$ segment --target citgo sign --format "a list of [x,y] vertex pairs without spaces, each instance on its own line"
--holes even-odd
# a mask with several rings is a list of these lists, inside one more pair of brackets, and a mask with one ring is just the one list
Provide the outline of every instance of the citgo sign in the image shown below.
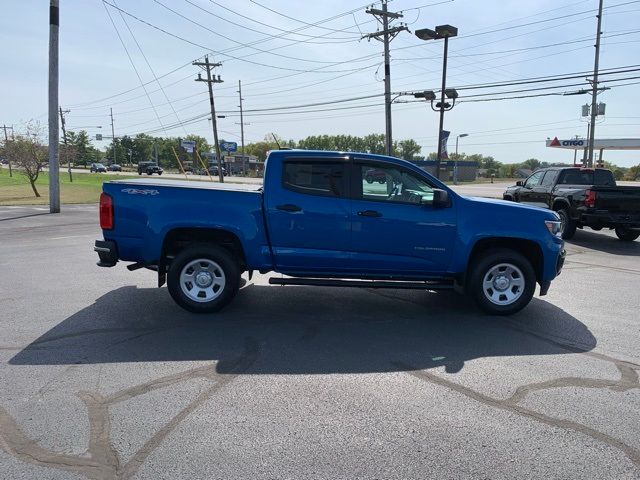
[[550,147],[583,147],[587,145],[584,139],[580,139],[560,140],[556,137],[547,145]]

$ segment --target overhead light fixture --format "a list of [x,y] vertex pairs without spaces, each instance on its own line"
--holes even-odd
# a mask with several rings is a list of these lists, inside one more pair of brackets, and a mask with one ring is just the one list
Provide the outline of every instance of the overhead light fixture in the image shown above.
[[416,30],[415,35],[422,40],[433,40],[439,38],[437,33],[433,30],[425,28],[425,29]]
[[445,89],[444,92],[445,96],[450,99],[457,99],[459,95],[458,96],[458,92],[454,89],[453,88],[449,89]]
[[433,91],[429,90],[430,91],[426,91],[414,93],[414,97],[417,98],[423,98],[427,101],[432,101],[436,99],[436,95]]
[[439,38],[452,37],[458,36],[457,35],[458,31],[457,27],[452,26],[447,24],[443,25],[436,26],[436,27],[435,31]]

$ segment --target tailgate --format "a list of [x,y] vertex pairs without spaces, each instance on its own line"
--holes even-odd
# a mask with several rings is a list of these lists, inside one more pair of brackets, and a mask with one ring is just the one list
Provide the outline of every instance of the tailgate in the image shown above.
[[596,191],[596,202],[595,204],[596,210],[606,210],[613,213],[633,213],[640,214],[640,187],[593,187],[592,190]]

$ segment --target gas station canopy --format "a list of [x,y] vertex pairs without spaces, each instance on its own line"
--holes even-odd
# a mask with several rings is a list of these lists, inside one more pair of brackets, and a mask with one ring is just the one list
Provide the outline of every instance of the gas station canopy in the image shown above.
[[[622,139],[594,139],[594,150],[640,150],[640,138],[626,138]],[[545,142],[547,147],[576,150],[582,150],[588,147],[588,141],[585,139],[559,139],[556,136],[553,140],[549,139]]]

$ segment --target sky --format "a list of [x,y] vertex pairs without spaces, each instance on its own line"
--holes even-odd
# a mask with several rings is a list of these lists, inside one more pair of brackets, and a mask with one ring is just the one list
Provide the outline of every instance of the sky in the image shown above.
[[[161,136],[203,135],[213,143],[206,83],[194,81],[200,68],[190,64],[208,54],[210,59],[222,65],[214,70],[223,82],[214,85],[220,134],[226,140],[240,142],[238,83],[241,79],[246,143],[259,141],[271,133],[293,140],[321,134],[365,135],[384,132],[383,43],[361,37],[380,28],[375,18],[365,12],[370,5],[358,0],[293,1],[283,0],[60,0],[60,104],[67,112],[67,129],[110,135],[112,107],[116,136],[144,133]],[[598,0],[391,0],[388,10],[404,15],[392,25],[407,24],[391,43],[391,87],[395,100],[393,111],[393,140],[413,138],[421,145],[423,156],[437,149],[438,116],[425,101],[416,101],[410,92],[440,89],[442,71],[443,41],[422,41],[414,35],[415,30],[448,23],[459,28],[458,36],[449,42],[447,87],[459,89],[459,101],[445,116],[445,129],[452,132],[448,152],[454,152],[456,135],[469,134],[459,140],[459,152],[489,155],[506,164],[533,158],[550,162],[572,162],[573,151],[547,148],[546,138],[586,136],[588,123],[581,116],[581,105],[590,102],[590,95],[561,95],[588,87],[587,78],[593,69]],[[41,0],[3,0],[0,21],[0,124],[13,125],[18,133],[29,120],[47,122],[48,28],[48,2]],[[600,70],[618,72],[601,75],[601,86],[610,87],[597,97],[606,104],[606,115],[597,118],[596,138],[640,138],[640,0],[604,0]],[[605,151],[604,159],[624,167],[640,164],[640,151]],[[567,74],[576,78],[548,82],[494,85]],[[93,141],[95,146],[105,148],[109,141]]]

